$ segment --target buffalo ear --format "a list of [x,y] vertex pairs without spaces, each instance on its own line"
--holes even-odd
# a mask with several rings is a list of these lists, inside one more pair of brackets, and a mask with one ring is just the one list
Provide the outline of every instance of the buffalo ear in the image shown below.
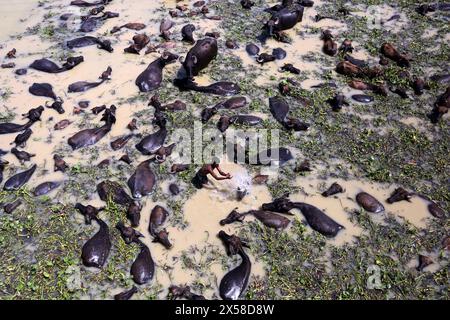
[[185,57],[181,56],[180,55],[179,60],[180,63],[184,63],[184,58]]
[[193,64],[197,64],[198,60],[196,56],[194,55],[193,54],[192,59]]

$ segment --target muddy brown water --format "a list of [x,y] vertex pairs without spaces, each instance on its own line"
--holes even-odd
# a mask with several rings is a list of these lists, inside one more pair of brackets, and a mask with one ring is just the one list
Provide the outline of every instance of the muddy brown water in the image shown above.
[[[38,165],[39,172],[27,184],[33,188],[44,179],[61,181],[68,178],[61,172],[53,173],[53,154],[62,148],[68,150],[67,139],[84,127],[80,116],[74,115],[72,109],[82,100],[90,100],[88,121],[97,123],[102,115],[95,116],[89,113],[90,108],[104,104],[117,106],[117,122],[110,133],[98,143],[101,154],[97,162],[106,158],[119,158],[122,152],[112,152],[107,146],[112,139],[127,132],[126,126],[137,112],[148,108],[146,102],[127,102],[128,98],[135,96],[139,93],[134,81],[148,63],[159,57],[160,52],[144,55],[123,54],[123,50],[136,32],[131,30],[124,30],[115,35],[106,37],[113,39],[114,52],[110,53],[90,47],[76,49],[73,55],[83,55],[85,61],[72,70],[59,74],[48,74],[30,69],[26,76],[16,76],[11,69],[0,69],[0,90],[9,97],[0,101],[1,114],[12,113],[15,121],[21,122],[20,115],[29,109],[44,104],[47,99],[30,95],[27,88],[34,82],[48,82],[52,84],[57,95],[63,98],[66,113],[61,115],[50,109],[46,109],[40,122],[31,127],[34,132],[25,149],[36,156],[31,160]],[[157,203],[144,199],[141,223],[138,228],[145,236],[144,242],[150,247],[157,266],[156,276],[154,282],[167,289],[170,284],[192,284],[200,276],[191,269],[186,269],[183,264],[182,254],[193,252],[192,258],[198,265],[207,264],[207,272],[201,279],[212,287],[204,293],[208,297],[217,296],[218,283],[227,270],[223,269],[221,260],[206,261],[207,252],[216,251],[224,258],[224,247],[216,236],[220,229],[232,234],[238,230],[239,224],[220,226],[219,221],[235,208],[244,211],[258,208],[264,203],[273,201],[267,186],[251,186],[252,175],[243,167],[232,163],[225,163],[222,168],[234,176],[233,180],[220,182],[213,181],[206,187],[195,192],[182,208],[187,228],[168,226],[169,237],[174,246],[171,250],[164,249],[161,245],[152,243],[147,230],[150,211]],[[365,231],[350,221],[352,213],[359,208],[354,199],[358,191],[366,191],[385,204],[386,211],[372,217],[381,223],[383,215],[392,214],[419,227],[424,227],[429,216],[426,200],[416,197],[409,202],[403,202],[387,205],[385,201],[396,186],[376,184],[361,180],[321,179],[314,173],[305,177],[298,177],[295,183],[302,191],[289,196],[292,200],[306,202],[316,206],[345,227],[336,238],[328,241],[335,245],[350,243]],[[32,34],[25,34],[20,37],[14,37],[39,23],[44,15],[49,12],[59,15],[59,7],[69,1],[52,1],[40,7],[32,0],[16,0],[13,6],[8,5],[10,1],[0,0],[2,27],[0,31],[1,46],[0,55],[2,62],[10,62],[3,58],[10,49],[17,48],[17,58],[13,60],[17,68],[25,68],[36,59],[47,57],[55,61],[60,50],[52,43]],[[225,53],[242,59],[244,71],[260,67],[262,72],[255,81],[255,85],[276,83],[280,76],[278,69],[285,63],[292,63],[310,76],[301,84],[306,90],[320,81],[314,73],[321,71],[319,64],[304,61],[303,56],[308,54],[321,55],[322,42],[317,33],[311,33],[312,18],[317,13],[314,8],[308,8],[302,23],[286,33],[294,40],[290,45],[269,40],[260,51],[267,52],[279,46],[287,51],[287,58],[261,67],[245,51],[245,44],[241,44],[239,49]],[[105,35],[112,27],[132,21],[148,24],[144,32],[151,35],[159,34],[160,8],[173,8],[178,1],[133,1],[117,0],[108,5],[108,10],[120,13],[120,17],[106,21],[94,34]],[[112,79],[101,86],[83,93],[67,93],[68,85],[76,81],[97,79],[108,66],[112,67]],[[220,31],[220,22],[194,17],[193,22],[203,35],[207,31]],[[92,162],[92,155],[76,150],[64,158],[69,165]],[[347,192],[328,198],[322,197],[320,193],[334,182],[339,182]],[[314,23],[314,27],[331,29],[337,33],[346,29],[344,24],[330,20],[324,20]],[[269,266],[265,266],[259,258],[252,255],[252,276],[264,276]],[[3,158],[13,164],[5,172],[6,177],[20,168],[30,167],[29,163],[23,166],[9,153]],[[0,136],[0,149],[9,150],[16,134]],[[233,195],[238,186],[246,186],[250,193],[239,203]],[[53,130],[54,125],[65,118],[73,122],[65,129],[58,131]],[[163,77],[173,78],[179,67],[179,63],[167,67]],[[206,70],[196,81],[204,86],[211,82]],[[355,43],[357,50],[354,57],[365,60],[369,55]],[[103,205],[96,195],[92,195],[89,204],[99,206]],[[175,52],[185,53],[188,47],[177,42]],[[68,7],[63,10],[79,16],[80,8]],[[405,123],[415,126],[419,123],[416,119],[408,118]],[[183,24],[174,27],[173,34],[178,34]],[[192,113],[197,114],[198,108],[187,106]],[[152,132],[155,128],[147,125],[144,132]],[[292,219],[302,220],[301,214],[296,213]],[[168,182],[161,182],[163,190],[167,190]],[[79,24],[74,22],[68,26],[75,28]],[[112,294],[119,292],[121,288],[114,288]],[[267,119],[267,114],[262,113],[257,115]],[[228,268],[237,264],[228,261]],[[270,179],[279,179],[275,173]],[[159,297],[165,298],[166,292]]]
[[26,18],[36,14],[37,5],[38,1],[34,0],[20,0],[14,1],[14,4],[12,6],[10,1],[4,0],[0,0],[0,18],[2,22],[2,27],[0,31],[0,41],[5,41],[11,36],[16,35],[26,30],[26,26],[30,21]]

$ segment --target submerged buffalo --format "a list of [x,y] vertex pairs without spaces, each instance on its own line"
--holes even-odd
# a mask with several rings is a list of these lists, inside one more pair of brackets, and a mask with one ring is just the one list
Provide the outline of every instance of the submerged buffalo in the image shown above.
[[141,215],[142,205],[138,202],[133,202],[128,206],[127,213],[127,218],[128,218],[130,222],[132,227],[136,227],[139,226],[140,219]]
[[9,164],[7,163],[9,162],[2,160],[0,157],[0,184],[3,180],[3,172],[5,168],[5,165]]
[[223,225],[231,223],[237,221],[242,222],[247,215],[252,215],[266,226],[270,228],[273,228],[277,230],[281,230],[286,228],[289,224],[290,220],[282,216],[269,211],[261,210],[251,210],[244,213],[240,213],[235,210],[233,210],[226,218],[220,221],[220,224]]
[[122,237],[126,244],[130,244],[134,242],[139,244],[139,238],[144,237],[140,232],[131,227],[128,227],[123,224],[123,222],[119,222],[116,226],[116,229],[118,229]]
[[261,210],[252,210],[248,212],[248,214],[252,214],[254,217],[260,221],[267,227],[275,229],[280,230],[286,229],[289,224],[291,221],[287,218],[279,215],[272,212]]
[[[99,27],[99,23],[100,21],[104,21],[108,19],[115,18],[119,17],[119,13],[116,13],[108,11],[103,13],[101,16],[94,16],[90,15],[88,16],[82,17],[82,22],[80,27],[79,32],[91,32],[98,28]],[[98,15],[98,12],[94,13]]]
[[263,210],[277,212],[285,214],[290,214],[290,210],[291,210],[295,207],[294,203],[289,200],[288,195],[284,195],[281,197],[276,199],[272,202],[270,203],[266,203],[261,206]]
[[85,36],[77,38],[67,41],[66,46],[71,49],[75,48],[79,48],[88,46],[97,45],[98,48],[109,52],[113,52],[113,49],[109,40],[102,40],[96,37],[90,36]]
[[28,121],[28,122],[24,124],[6,123],[0,123],[0,134],[7,134],[20,132],[24,131],[28,129],[33,125],[34,121]]
[[4,212],[8,214],[10,214],[14,212],[22,203],[22,200],[18,199],[13,202],[5,204],[3,207]]
[[144,29],[146,26],[145,24],[141,23],[126,23],[126,24],[119,26],[114,27],[111,31],[112,34],[118,32],[122,29],[125,28],[127,29],[139,31]]
[[4,190],[9,191],[16,190],[20,188],[29,181],[32,176],[36,170],[37,166],[35,163],[32,167],[26,170],[16,174],[11,177],[5,182],[4,186]]
[[133,286],[131,289],[121,292],[115,295],[114,296],[114,300],[129,300],[138,290],[136,286]]
[[293,28],[297,23],[302,21],[303,18],[304,8],[303,6],[295,6],[297,7],[289,8],[285,7],[278,11],[272,12],[272,15],[268,22],[265,25],[265,29],[269,36],[273,36],[279,40],[283,40],[282,30],[283,31]]
[[166,121],[164,117],[160,112],[161,111],[157,109],[155,113],[157,119],[153,122],[161,128],[157,131],[148,135],[141,139],[139,143],[135,145],[136,149],[145,155],[150,155],[155,154],[162,148],[167,137],[168,132],[166,128]]
[[446,213],[441,207],[433,201],[430,201],[430,202],[427,207],[429,212],[435,217],[441,219],[445,218],[447,214]]
[[47,83],[33,83],[29,88],[29,92],[34,95],[37,96],[41,96],[50,98],[56,101],[58,98],[54,92],[53,89],[52,85],[51,85]]
[[141,249],[140,252],[135,260],[132,265],[130,272],[133,278],[134,282],[140,285],[145,284],[152,280],[154,273],[155,269],[155,265],[150,252],[149,248],[141,242],[139,244]]
[[15,155],[18,160],[20,160],[21,163],[32,160],[31,159],[31,158],[36,156],[35,154],[31,154],[25,151],[21,151],[16,148],[12,148],[11,151],[11,153]]
[[373,213],[378,213],[383,212],[385,208],[384,207],[378,200],[369,194],[365,192],[361,192],[356,195],[356,199],[357,203],[367,211]]
[[119,183],[109,180],[105,180],[97,185],[97,191],[99,195],[101,200],[106,202],[110,200],[117,204],[125,206],[133,204],[133,200],[128,194],[122,187]]
[[245,48],[247,53],[251,56],[255,56],[259,54],[260,50],[260,49],[256,44],[252,43],[248,43]]
[[75,0],[71,2],[70,5],[82,7],[88,7],[101,5],[105,5],[111,2],[113,0],[100,0],[92,2],[87,2],[83,0]]
[[333,41],[334,38],[330,30],[324,30],[321,37],[324,43],[322,49],[324,53],[330,56],[335,56],[337,53],[338,52],[337,43]]
[[233,97],[223,101],[222,101],[218,103],[213,107],[216,109],[221,109],[232,110],[242,108],[246,106],[248,102],[246,97]]
[[63,105],[63,101],[61,98],[57,97],[53,90],[53,86],[47,83],[33,83],[29,88],[29,92],[34,95],[37,96],[41,96],[50,98],[54,100],[53,104],[46,103],[46,107],[48,108],[55,109],[58,113],[62,114],[65,112],[62,106]]
[[26,143],[29,139],[33,133],[33,131],[29,128],[26,129],[26,130],[21,133],[17,135],[13,143],[17,146],[15,147],[22,147],[22,148],[26,146]]
[[322,193],[322,196],[327,197],[340,193],[344,192],[344,190],[342,186],[335,182],[335,183],[332,184],[327,190]]
[[40,184],[34,189],[33,194],[36,196],[40,196],[45,195],[49,193],[60,186],[61,184],[61,182],[55,181],[47,181],[49,182],[44,182]]
[[424,4],[418,6],[415,11],[422,15],[425,15],[431,12],[440,11],[450,11],[450,3],[444,3],[436,2],[438,3]]
[[98,232],[90,239],[83,245],[82,252],[82,260],[84,265],[88,267],[102,268],[106,261],[108,257],[111,247],[111,242],[109,233],[109,229],[106,223],[102,220],[98,218],[93,219],[97,222],[100,228]]
[[136,147],[142,154],[147,155],[155,154],[161,147],[163,147],[164,142],[167,136],[167,130],[165,126],[161,128],[156,132],[146,136],[137,144],[136,143]]
[[156,242],[162,244],[166,249],[170,249],[172,246],[168,236],[169,234],[165,228],[156,233],[154,237],[153,242]]
[[29,121],[34,122],[39,121],[41,120],[41,116],[44,110],[45,109],[41,106],[40,106],[36,108],[32,108],[26,113],[21,115],[25,118],[29,119]]
[[158,228],[164,224],[169,214],[167,210],[163,207],[159,205],[156,205],[152,210],[150,216],[150,220],[148,229],[150,234],[155,237],[157,232],[156,233],[157,228]]
[[196,29],[194,25],[192,24],[188,24],[184,26],[183,26],[181,30],[182,36],[182,41],[188,42],[189,43],[194,44],[195,42],[193,35],[193,33],[195,30]]
[[111,67],[108,67],[107,70],[102,73],[100,77],[99,76],[100,81],[94,82],[80,81],[73,83],[69,85],[68,90],[69,93],[78,92],[83,92],[93,88],[97,87],[105,82],[105,81],[110,80],[110,78],[112,71]]
[[54,160],[54,169],[55,173],[57,171],[65,172],[69,167],[62,157],[56,154],[55,154],[53,158]]
[[344,95],[340,94],[336,94],[333,98],[328,99],[327,101],[330,105],[331,106],[333,111],[337,112],[341,110],[343,107],[344,106],[348,106],[349,104],[346,100]]
[[75,209],[76,209],[84,216],[85,220],[85,224],[86,224],[90,225],[92,221],[98,218],[98,215],[100,211],[104,210],[104,208],[97,209],[97,208],[90,205],[85,206],[80,203],[78,203],[75,205]]
[[173,27],[175,26],[175,22],[168,18],[165,18],[161,21],[160,26],[160,36],[165,40],[169,41],[170,39],[170,34],[169,30]]
[[335,221],[323,212],[314,206],[304,203],[298,203],[294,203],[295,208],[299,209],[312,229],[318,232],[327,237],[335,237],[340,230],[344,229],[344,227]]
[[278,148],[274,148],[266,150],[261,151],[257,156],[257,160],[256,164],[261,165],[272,165],[274,162],[279,164],[281,166],[290,161],[294,158],[291,152],[288,148],[282,147]]
[[123,148],[134,135],[135,134],[129,134],[120,137],[116,139],[110,143],[111,147],[114,151],[116,151]]
[[156,177],[150,167],[150,160],[146,160],[138,165],[135,171],[128,181],[128,185],[131,191],[134,198],[140,198],[149,194],[152,192],[156,181]]
[[289,213],[293,209],[299,209],[312,229],[318,232],[327,237],[335,237],[340,230],[344,229],[344,227],[335,221],[315,206],[300,202],[293,202],[288,199],[287,195],[284,196],[276,199],[272,202],[261,205],[263,210],[268,210],[283,213]]
[[277,121],[284,126],[287,130],[302,131],[309,129],[309,125],[303,122],[298,119],[291,118],[287,116],[289,112],[290,108],[286,100],[280,96],[277,96],[269,98],[269,107],[272,114]]
[[177,286],[173,285],[169,287],[169,298],[173,300],[175,300],[178,298],[183,298],[187,300],[207,300],[204,296],[196,294],[191,292],[191,290],[189,286]]
[[410,67],[410,61],[411,59],[405,55],[398,52],[396,48],[391,44],[389,43],[384,43],[381,47],[380,51],[383,55],[392,60],[396,62],[399,66],[404,67]]
[[227,96],[236,94],[240,93],[240,86],[232,82],[225,81],[221,81],[205,86],[200,86],[195,82],[191,80],[187,79],[175,79],[174,84],[182,91],[190,91],[188,90],[195,91],[205,93],[218,95],[223,96]]
[[252,115],[235,115],[230,117],[228,116],[222,116],[219,120],[218,124],[218,128],[221,132],[225,132],[231,124],[237,124],[242,125],[255,126],[261,124],[263,121],[263,119],[259,117]]

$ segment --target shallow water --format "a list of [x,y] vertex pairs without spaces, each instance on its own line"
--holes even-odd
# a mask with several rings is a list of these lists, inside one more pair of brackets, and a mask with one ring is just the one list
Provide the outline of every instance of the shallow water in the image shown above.
[[11,2],[12,1],[2,0],[0,2],[0,18],[2,22],[2,27],[0,31],[0,41],[5,41],[10,37],[25,31],[27,22],[29,17],[37,11],[36,9],[38,4],[38,0],[20,0],[14,1],[13,6]]
[[[249,190],[249,194],[240,202],[236,201],[231,195],[237,189],[236,182],[240,177],[244,181],[243,185],[247,185],[250,178],[247,173],[242,167],[232,164],[223,165],[223,171],[232,172],[236,180],[219,183],[211,180],[209,185],[195,193],[183,206],[184,218],[188,225],[183,229],[169,226],[167,230],[173,246],[169,251],[159,244],[152,244],[148,232],[148,228],[151,209],[158,203],[149,202],[145,205],[138,230],[146,236],[144,242],[152,248],[152,253],[158,265],[170,267],[170,271],[166,272],[159,269],[157,276],[158,282],[167,287],[171,284],[186,284],[193,283],[199,275],[194,270],[185,270],[181,260],[182,253],[187,254],[200,264],[208,258],[203,252],[214,250],[223,254],[224,250],[222,242],[217,236],[220,230],[224,230],[229,234],[234,234],[239,223],[223,226],[217,222],[226,217],[235,207],[240,211],[248,210],[272,199],[266,187],[260,186],[253,187]],[[210,263],[210,272],[206,275],[206,279],[220,279],[228,270],[223,270],[219,260]],[[263,263],[255,261],[255,256],[249,255],[252,262],[252,276],[264,276]],[[217,283],[211,283],[216,290],[212,290],[205,292],[208,296],[215,292],[218,297]]]

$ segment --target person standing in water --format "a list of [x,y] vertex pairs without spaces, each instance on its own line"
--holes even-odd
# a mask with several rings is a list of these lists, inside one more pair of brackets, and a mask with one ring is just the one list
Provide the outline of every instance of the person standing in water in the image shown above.
[[[193,185],[198,189],[201,189],[207,182],[208,184],[208,174],[209,174],[215,179],[219,181],[222,180],[231,179],[232,177],[230,173],[226,173],[222,171],[219,165],[219,161],[220,162],[218,158],[214,158],[213,163],[211,164],[204,164],[196,174],[192,180]],[[214,171],[216,168],[217,170],[220,175],[220,176],[215,173]]]

